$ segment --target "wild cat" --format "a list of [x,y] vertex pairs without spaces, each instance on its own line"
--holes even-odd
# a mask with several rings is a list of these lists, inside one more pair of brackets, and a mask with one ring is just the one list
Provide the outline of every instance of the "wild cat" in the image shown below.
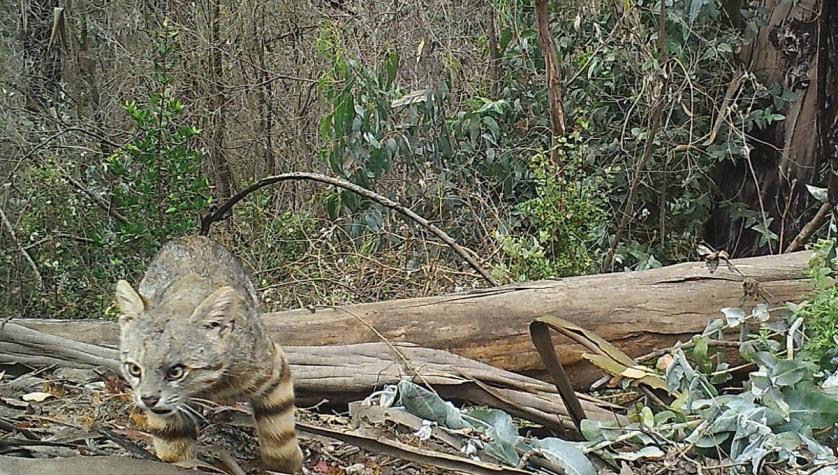
[[267,337],[261,318],[261,304],[254,287],[239,261],[221,245],[205,237],[189,236],[171,241],[162,247],[149,266],[136,292],[128,282],[121,280],[116,285],[116,300],[120,310],[120,354],[125,378],[132,386],[136,404],[147,412],[149,427],[157,454],[163,461],[176,462],[193,458],[197,429],[187,404],[192,397],[216,400],[247,398],[252,405],[263,467],[269,470],[292,473],[301,470],[303,457],[295,432],[293,383],[290,369],[282,350]]

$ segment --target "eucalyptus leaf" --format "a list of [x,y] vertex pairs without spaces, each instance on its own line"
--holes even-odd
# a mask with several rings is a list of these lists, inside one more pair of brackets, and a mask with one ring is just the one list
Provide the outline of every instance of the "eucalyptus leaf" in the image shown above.
[[597,475],[597,471],[591,462],[579,448],[573,443],[556,438],[545,438],[533,442],[532,447],[541,451],[546,455],[548,459],[564,468],[566,475]]
[[799,421],[804,425],[816,429],[826,428],[838,423],[838,398],[808,389],[785,389],[783,393],[784,398],[790,409],[790,417]]
[[407,411],[426,420],[434,422],[450,429],[455,429],[472,428],[472,425],[463,419],[460,410],[434,393],[409,381],[403,380],[397,384],[400,397],[400,401]]
[[516,466],[521,459],[515,448],[520,438],[517,428],[514,424],[511,416],[503,411],[496,409],[475,408],[464,412],[464,417],[475,419],[480,422],[469,421],[475,428],[484,432],[491,438],[491,442],[485,445],[484,449],[487,454],[507,465]]
[[580,430],[585,439],[591,442],[613,441],[620,437],[623,433],[623,429],[615,422],[607,422],[585,419],[581,423],[581,428]]
[[500,128],[495,119],[490,116],[487,116],[482,119],[484,123],[490,131],[494,140],[498,139],[501,135]]
[[811,379],[812,373],[812,368],[805,363],[799,360],[781,360],[771,369],[770,376],[774,385],[781,387],[788,386],[792,386],[804,379]]
[[767,322],[770,318],[769,310],[768,309],[768,304],[761,303],[756,305],[752,311],[752,315],[757,321],[762,322]]
[[644,459],[657,460],[665,458],[666,453],[657,446],[647,446],[635,451],[622,451],[614,455],[614,458],[629,461],[634,461]]
[[826,188],[817,187],[807,184],[806,187],[809,193],[817,200],[823,203],[828,201],[828,194]]
[[726,307],[721,309],[721,311],[725,316],[728,325],[733,328],[737,327],[745,318],[746,316],[745,312],[741,308],[733,307]]

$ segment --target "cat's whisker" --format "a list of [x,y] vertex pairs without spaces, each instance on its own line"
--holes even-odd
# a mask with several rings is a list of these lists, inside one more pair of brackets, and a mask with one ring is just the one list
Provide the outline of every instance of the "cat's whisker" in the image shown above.
[[216,402],[208,399],[192,397],[190,400],[191,402],[195,402],[203,406],[204,407],[217,407],[221,405]]
[[204,416],[200,412],[186,404],[181,404],[183,405],[178,406],[177,411],[191,419],[193,423],[197,424],[196,417],[205,423],[209,423],[208,419]]

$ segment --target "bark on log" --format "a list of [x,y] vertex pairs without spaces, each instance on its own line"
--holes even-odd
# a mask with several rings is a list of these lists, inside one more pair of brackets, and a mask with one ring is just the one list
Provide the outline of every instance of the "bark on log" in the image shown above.
[[[535,317],[553,314],[596,333],[633,357],[666,347],[700,332],[711,319],[721,318],[721,307],[753,305],[753,299],[743,299],[743,277],[722,265],[711,275],[703,262],[681,264],[640,272],[607,274],[541,281],[451,295],[352,305],[328,309],[284,311],[265,315],[266,325],[279,343],[285,346],[322,346],[380,342],[382,336],[392,342],[408,342],[427,348],[443,350],[507,370],[544,376],[543,366],[529,338],[528,325]],[[807,274],[809,251],[733,260],[737,269],[760,284],[772,304],[805,299],[813,289]],[[117,344],[118,335],[116,323],[90,320],[84,321],[14,320],[27,327],[85,342],[113,346]],[[602,374],[582,358],[583,348],[556,336],[560,358],[575,385],[580,388]]]
[[[421,383],[431,384],[443,398],[499,408],[518,416],[557,430],[573,429],[573,423],[554,386],[545,382],[500,369],[439,350],[433,350],[406,344],[367,343],[363,344],[320,347],[286,347],[285,351],[294,374],[297,397],[301,405],[317,403],[325,399],[334,404],[358,400],[368,396],[370,392],[387,384],[394,384],[406,375]],[[50,335],[13,323],[7,323],[0,334],[0,363],[25,363],[39,366],[44,364],[72,367],[100,367],[115,371],[119,370],[117,350]],[[585,395],[578,394],[588,418],[602,421],[623,420],[611,411],[622,409]]]

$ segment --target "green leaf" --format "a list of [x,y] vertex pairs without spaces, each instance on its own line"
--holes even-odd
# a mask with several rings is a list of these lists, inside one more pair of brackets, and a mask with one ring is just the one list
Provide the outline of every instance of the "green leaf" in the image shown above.
[[341,204],[340,193],[334,192],[329,194],[326,198],[325,202],[326,210],[328,215],[331,220],[336,220],[340,212],[341,208]]
[[704,337],[695,339],[695,345],[693,349],[693,357],[696,362],[698,367],[702,372],[709,373],[712,369],[712,363],[708,357],[708,348],[709,350],[708,338]]
[[564,468],[566,474],[571,475],[596,475],[597,472],[592,463],[578,447],[573,443],[556,438],[544,438],[546,439],[537,440],[532,443],[532,448],[541,450],[547,457],[550,460]]
[[721,311],[725,316],[728,326],[735,328],[741,323],[744,319],[746,315],[744,311],[740,308],[732,307],[726,307],[721,309]]
[[828,198],[827,189],[813,186],[807,184],[806,186],[808,191],[814,198],[822,203],[827,202]]
[[692,0],[685,2],[685,7],[688,7],[689,15],[689,21],[692,25],[698,18],[704,8],[711,0]]
[[581,421],[581,432],[585,439],[591,442],[596,443],[607,441],[614,441],[621,436],[623,432],[621,427],[615,422],[605,422],[586,419]]
[[386,64],[387,79],[384,87],[389,89],[394,81],[396,77],[398,71],[399,65],[399,58],[396,50],[390,52],[387,59]]
[[788,386],[792,386],[804,379],[811,379],[811,368],[803,362],[798,360],[780,360],[771,371],[772,382],[779,387]]
[[455,429],[472,428],[473,426],[463,419],[459,410],[450,403],[442,399],[434,393],[409,381],[402,380],[397,385],[400,396],[400,400],[405,409],[411,413],[422,418],[439,424],[450,429]]
[[481,422],[471,422],[476,429],[486,433],[491,438],[491,442],[485,446],[486,453],[507,465],[516,466],[520,459],[515,447],[520,437],[511,417],[503,411],[496,409],[475,408],[469,410],[465,413],[466,417],[475,419]]
[[816,391],[808,389],[793,389],[787,388],[783,390],[784,398],[790,409],[790,417],[801,422],[804,426],[808,426],[814,429],[819,429],[826,428],[838,423],[838,399]]
[[381,149],[381,144],[377,138],[371,133],[367,131],[364,135],[364,139],[371,145],[375,148],[377,149]]
[[388,137],[384,142],[384,147],[387,152],[388,156],[387,158],[391,160],[396,156],[398,149],[398,144],[396,140],[392,137]]
[[500,130],[499,126],[495,120],[495,119],[490,116],[483,117],[484,124],[486,125],[492,134],[492,136],[496,139],[500,138]]

